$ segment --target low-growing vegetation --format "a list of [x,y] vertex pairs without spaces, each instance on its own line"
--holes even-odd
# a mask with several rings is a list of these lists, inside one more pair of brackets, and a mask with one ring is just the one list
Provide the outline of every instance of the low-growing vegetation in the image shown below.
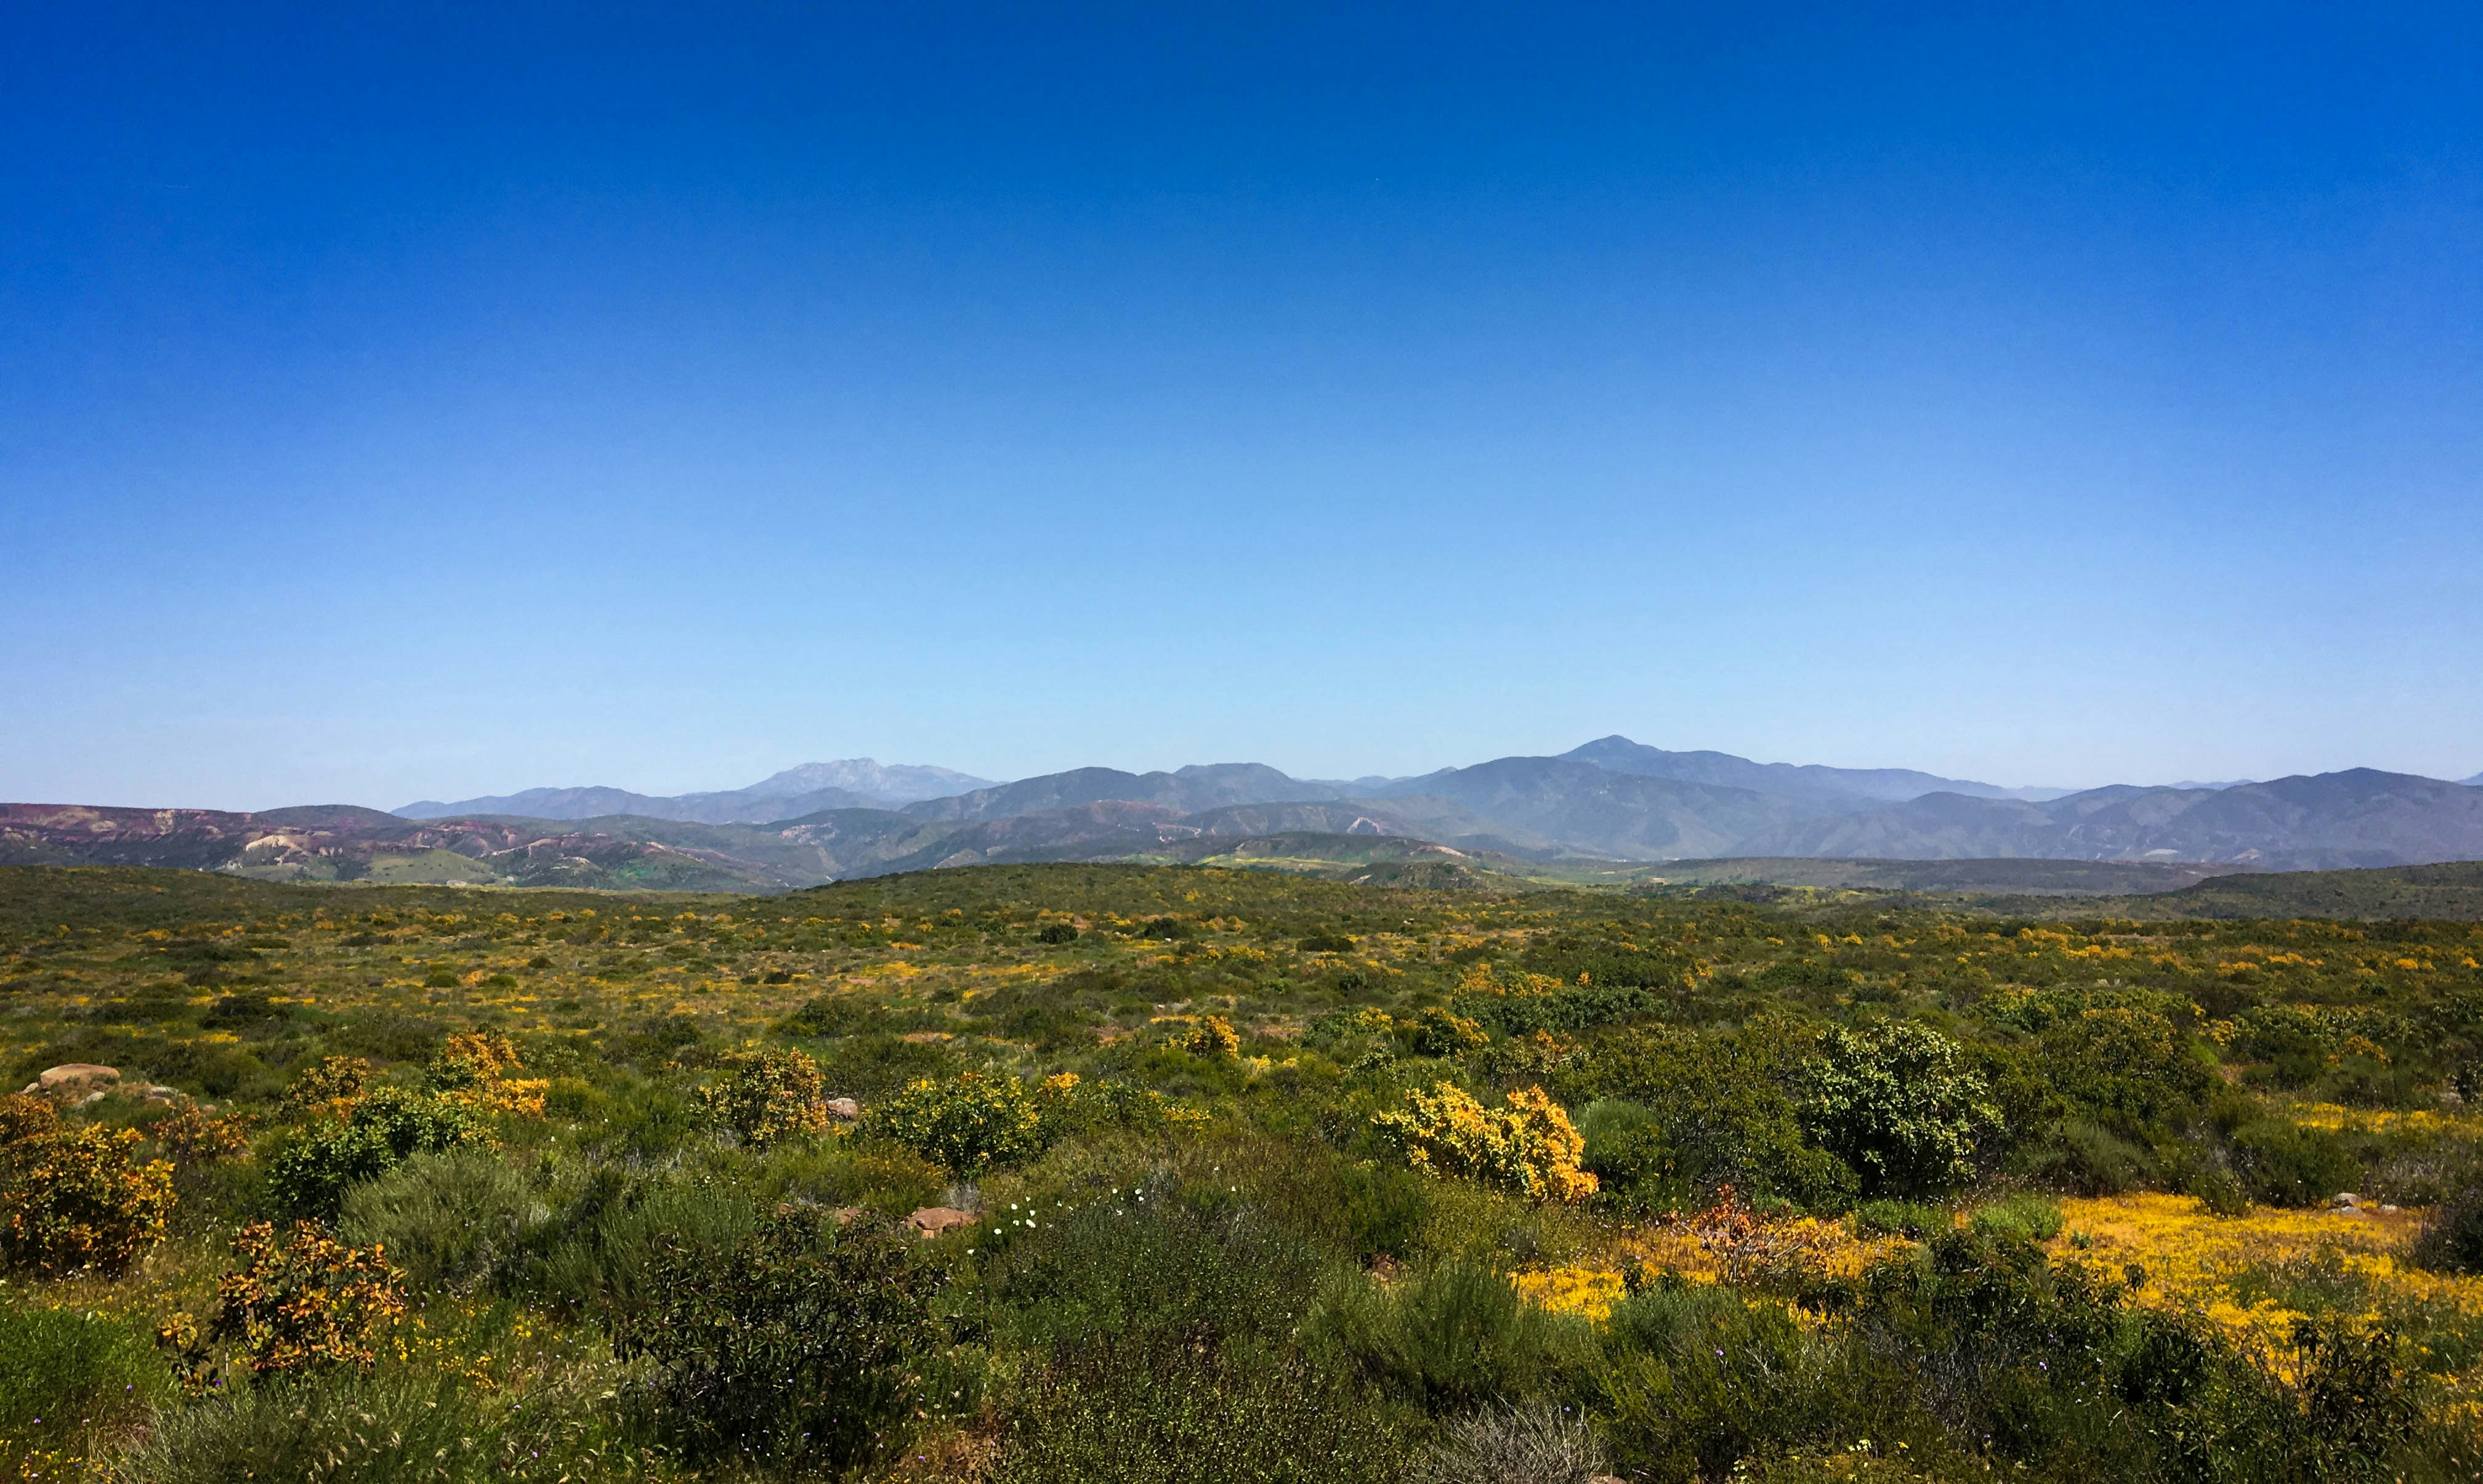
[[2451,1480],[2483,1471],[2483,930],[2458,921],[2011,919],[1836,892],[1399,889],[1253,871],[1049,864],[894,876],[770,897],[258,886],[173,871],[0,870],[0,1038],[20,1094],[0,1100],[0,1474],[33,1479],[1290,1481]]

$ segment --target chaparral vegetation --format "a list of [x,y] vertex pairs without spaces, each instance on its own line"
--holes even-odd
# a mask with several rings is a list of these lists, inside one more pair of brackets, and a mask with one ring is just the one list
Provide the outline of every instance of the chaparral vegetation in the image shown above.
[[1864,892],[1373,887],[1259,870],[1042,864],[917,873],[759,897],[279,885],[164,870],[0,870],[0,1042],[14,1089],[0,1104],[0,1472],[23,1479],[1219,1481],[2456,1480],[2483,1471],[2483,926],[2436,921],[2095,919],[2016,917]]

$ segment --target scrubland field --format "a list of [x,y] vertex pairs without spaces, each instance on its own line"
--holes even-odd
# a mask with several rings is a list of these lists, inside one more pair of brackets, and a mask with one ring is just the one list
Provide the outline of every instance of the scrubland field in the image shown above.
[[27,1479],[1321,1481],[2463,1479],[2483,1471],[2483,928],[2465,921],[2017,919],[1856,895],[1397,888],[1214,868],[1037,864],[909,874],[766,897],[288,886],[141,869],[0,869],[0,1028],[13,1088],[71,1069],[0,1105],[0,1466]]

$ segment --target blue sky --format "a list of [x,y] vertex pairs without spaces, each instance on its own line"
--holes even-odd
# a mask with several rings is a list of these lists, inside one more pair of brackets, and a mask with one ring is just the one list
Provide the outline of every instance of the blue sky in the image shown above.
[[1824,8],[613,6],[51,8],[21,14],[0,65],[1,798],[242,808],[605,782],[661,792],[734,785],[814,756],[934,761],[988,775],[1251,758],[1315,777],[1415,771],[1622,733],[1662,746],[2064,785],[2379,766],[2460,778],[2483,767],[2483,30],[2473,8]]

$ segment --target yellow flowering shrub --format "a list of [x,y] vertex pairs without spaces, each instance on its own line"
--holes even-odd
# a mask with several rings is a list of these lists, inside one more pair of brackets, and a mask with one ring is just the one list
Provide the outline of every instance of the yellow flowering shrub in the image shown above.
[[114,1275],[127,1270],[144,1251],[161,1238],[175,1199],[172,1184],[173,1166],[167,1161],[138,1162],[131,1153],[143,1135],[91,1125],[34,1133],[0,1147],[0,1255],[11,1264],[53,1275],[90,1268]]
[[1407,1109],[1379,1113],[1373,1121],[1377,1131],[1402,1150],[1411,1167],[1432,1173],[1469,1177],[1534,1201],[1578,1201],[1595,1192],[1597,1177],[1578,1167],[1585,1146],[1565,1113],[1536,1086],[1508,1093],[1506,1109],[1489,1109],[1453,1083],[1440,1082],[1430,1094],[1411,1093]]
[[1233,1026],[1221,1017],[1208,1016],[1203,1018],[1185,1039],[1185,1047],[1191,1054],[1208,1057],[1231,1057],[1238,1054],[1240,1047],[1239,1037]]
[[219,1281],[220,1309],[205,1338],[229,1344],[254,1372],[268,1374],[341,1363],[366,1366],[375,1359],[375,1339],[387,1323],[406,1312],[402,1274],[387,1262],[383,1247],[354,1248],[329,1236],[315,1223],[298,1223],[288,1245],[280,1242],[270,1223],[246,1226],[234,1240],[241,1266]]
[[699,1089],[700,1100],[711,1117],[753,1146],[762,1147],[792,1137],[817,1137],[832,1126],[824,1077],[815,1060],[801,1051],[765,1049],[736,1056],[734,1069],[723,1081]]

